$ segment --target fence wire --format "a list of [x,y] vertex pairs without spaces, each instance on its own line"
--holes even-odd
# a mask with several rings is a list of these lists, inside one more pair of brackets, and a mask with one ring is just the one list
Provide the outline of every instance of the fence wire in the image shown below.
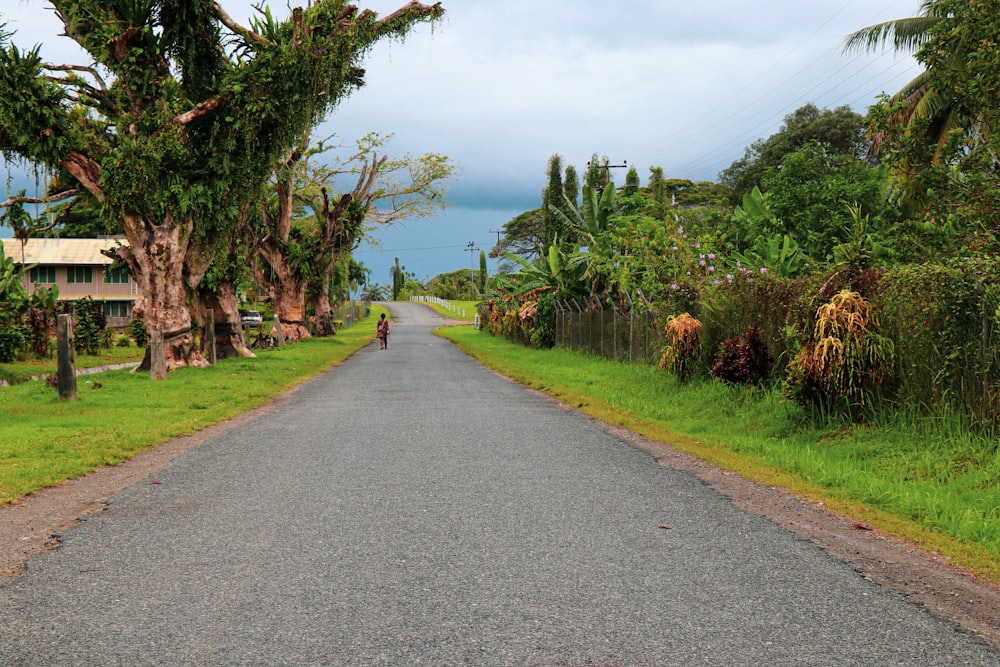
[[665,343],[659,313],[653,309],[632,307],[625,309],[601,305],[584,309],[574,300],[556,301],[556,345],[606,358],[632,363],[658,363]]

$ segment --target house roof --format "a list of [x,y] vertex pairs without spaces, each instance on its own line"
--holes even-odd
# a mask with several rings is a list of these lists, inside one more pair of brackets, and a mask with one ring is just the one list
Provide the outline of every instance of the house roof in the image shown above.
[[[110,265],[113,260],[100,251],[114,248],[120,245],[128,245],[124,239],[82,239],[32,238],[25,242],[23,252],[23,262],[27,264],[50,265]],[[4,255],[18,263],[22,262],[22,249],[20,240],[11,238],[2,239]]]

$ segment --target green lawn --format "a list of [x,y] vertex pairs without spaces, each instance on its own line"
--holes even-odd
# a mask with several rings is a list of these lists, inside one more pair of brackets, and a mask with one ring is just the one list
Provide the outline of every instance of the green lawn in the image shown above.
[[[76,369],[82,369],[137,362],[142,360],[144,353],[144,348],[139,348],[133,344],[128,347],[114,347],[107,349],[102,349],[98,355],[74,354]],[[51,358],[43,359],[33,359],[11,363],[0,364],[0,379],[12,384],[28,381],[32,377],[52,374],[56,372],[56,359],[54,353]]]
[[783,400],[777,391],[734,388],[709,380],[680,385],[671,376],[650,365],[628,365],[560,349],[531,350],[467,327],[450,327],[440,331],[481,362],[522,383],[537,388],[586,413],[693,454],[713,464],[767,484],[783,488],[947,556],[952,562],[1000,582],[1000,459],[997,441],[968,431],[956,415],[941,415],[935,418],[903,417],[884,425],[831,424],[817,427],[798,407]]
[[425,305],[433,309],[439,313],[449,318],[473,322],[476,314],[479,301],[465,301],[453,300],[448,302],[448,307],[432,302],[425,302]]

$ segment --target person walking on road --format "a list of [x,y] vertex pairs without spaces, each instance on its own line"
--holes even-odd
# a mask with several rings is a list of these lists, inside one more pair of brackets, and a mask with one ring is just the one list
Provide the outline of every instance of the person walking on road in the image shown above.
[[387,346],[389,334],[389,323],[384,312],[381,316],[377,326],[377,335],[380,345],[380,349],[387,349]]

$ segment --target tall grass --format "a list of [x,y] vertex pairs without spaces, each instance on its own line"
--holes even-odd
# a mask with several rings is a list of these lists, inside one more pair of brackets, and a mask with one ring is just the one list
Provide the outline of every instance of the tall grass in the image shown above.
[[681,385],[671,376],[649,365],[629,365],[559,349],[543,350],[525,348],[467,327],[452,327],[441,332],[479,360],[518,381],[544,391],[589,414],[689,452],[719,466],[772,485],[780,486],[945,554],[951,560],[1000,582],[1000,456],[997,439],[972,431],[958,411],[925,418],[916,410],[898,412],[881,422],[855,424],[829,417],[819,421],[796,405],[784,401],[776,389],[735,388],[719,382],[697,380]]
[[[338,331],[336,337],[308,339],[295,344],[257,352],[258,358],[220,360],[217,365],[204,369],[179,369],[171,372],[166,380],[152,383],[147,374],[133,374],[126,369],[79,377],[78,382],[79,401],[59,403],[55,390],[38,381],[0,388],[0,506],[29,493],[87,473],[105,464],[115,464],[171,438],[188,435],[266,403],[296,385],[332,367],[374,339],[376,329],[364,319],[358,325]],[[376,318],[381,310],[376,308],[372,312]]]

